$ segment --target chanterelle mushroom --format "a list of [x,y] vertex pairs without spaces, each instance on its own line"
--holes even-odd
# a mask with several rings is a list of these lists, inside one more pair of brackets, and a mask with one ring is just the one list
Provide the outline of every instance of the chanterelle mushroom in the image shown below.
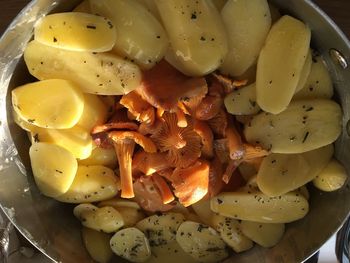
[[113,131],[109,133],[109,138],[112,139],[116,153],[119,164],[120,175],[121,179],[121,197],[126,198],[130,198],[134,197],[133,185],[132,172],[132,158],[134,150],[135,144],[136,143],[142,147],[145,151],[153,153],[157,151],[156,145],[154,144],[152,140],[148,138],[137,132],[131,131]]

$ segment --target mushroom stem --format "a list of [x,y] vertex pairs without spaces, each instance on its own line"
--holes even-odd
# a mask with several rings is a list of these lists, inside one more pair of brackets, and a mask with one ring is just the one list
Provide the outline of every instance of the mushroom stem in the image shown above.
[[114,141],[114,146],[119,164],[120,175],[121,183],[121,197],[124,198],[133,198],[134,196],[133,186],[132,171],[132,156],[134,151],[135,143],[133,140],[129,139],[124,139],[126,140],[122,140],[115,142]]

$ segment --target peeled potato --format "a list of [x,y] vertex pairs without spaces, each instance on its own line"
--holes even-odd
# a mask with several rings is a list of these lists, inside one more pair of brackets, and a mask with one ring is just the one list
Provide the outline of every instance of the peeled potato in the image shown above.
[[250,85],[239,89],[234,91],[226,96],[224,100],[225,107],[227,111],[228,112],[234,115],[249,115],[258,113],[260,110],[260,108],[256,102],[256,87],[255,83],[254,83]]
[[149,263],[165,263],[163,262],[170,263],[193,263],[194,259],[187,253],[182,249],[176,240],[173,241],[168,243],[164,245],[157,246],[153,246],[152,249],[152,254],[150,258],[145,262]]
[[240,228],[244,235],[246,236],[261,246],[267,248],[275,246],[280,240],[282,237],[284,233],[285,229],[285,225],[276,223],[276,224],[261,223],[246,221],[242,221],[240,225]]
[[220,71],[225,74],[233,76],[240,76],[250,67],[255,63],[271,27],[271,18],[269,6],[266,0],[228,0],[221,12],[221,15],[227,31],[228,39],[229,51],[223,63],[220,67]]
[[116,176],[112,170],[106,167],[97,165],[95,166],[87,166],[79,165],[76,175],[73,182],[68,191],[64,194],[55,198],[59,201],[70,203],[96,202],[108,199],[115,196],[118,192],[120,188],[120,184],[119,180]]
[[95,206],[90,203],[84,203],[80,204],[75,207],[74,206],[73,212],[74,216],[80,220],[81,221],[83,217],[82,217],[84,213],[86,213],[88,211],[92,212],[97,211],[98,207]]
[[288,192],[293,191],[311,181],[323,170],[331,158],[334,152],[332,144],[324,147],[300,154],[271,154],[264,158],[257,175],[257,183],[260,190],[265,194],[269,196],[279,196]]
[[68,12],[64,13],[51,14],[44,17],[36,24],[34,31],[34,39],[37,41],[50,46],[74,51],[105,52],[111,50],[116,41],[116,32],[111,21],[103,17],[85,13],[75,12]]
[[13,108],[12,110],[12,114],[14,122],[20,127],[24,130],[29,132],[34,130],[38,128],[38,127],[32,124],[26,120],[21,118],[18,114]]
[[306,200],[309,200],[310,196],[310,194],[306,185],[305,185],[301,187],[296,190],[296,192],[298,192],[305,197]]
[[92,149],[92,139],[90,133],[83,129],[78,126],[74,126],[73,128],[67,129],[35,129],[32,133],[35,142],[46,142],[55,144],[60,146],[66,149],[73,154],[75,158],[79,159],[83,159],[87,158],[91,155]]
[[314,186],[319,189],[323,191],[329,192],[334,191],[339,189],[346,183],[347,179],[348,178],[347,173],[344,167],[340,162],[335,159],[332,159],[326,166],[316,177],[313,181]]
[[12,91],[12,103],[13,107],[20,119],[24,119],[31,124],[44,128],[59,129],[64,129],[73,127],[79,120],[82,114],[84,107],[84,98],[81,92],[72,82],[61,79],[51,79],[53,80],[48,80],[31,83],[18,87]]
[[342,114],[340,106],[334,101],[322,99],[316,99],[314,100],[307,100],[293,101],[286,110],[276,115],[265,113],[261,113],[253,117],[251,121],[245,125],[244,132],[245,137],[249,143],[260,145],[274,153],[300,153],[316,149],[332,143],[337,139],[341,132],[342,122]]
[[295,93],[296,93],[302,89],[304,87],[309,76],[311,71],[312,61],[312,54],[311,56],[312,51],[310,49],[309,51],[306,58],[304,65],[302,69],[298,83],[296,87]]
[[261,51],[258,61],[256,85],[257,89],[257,101],[259,105],[264,111],[276,114],[281,112],[286,109],[294,94],[309,50],[311,34],[310,30],[305,24],[298,20],[289,16],[282,16],[272,27],[269,33],[264,46]]
[[109,243],[111,236],[105,233],[84,227],[83,226],[82,233],[82,237],[85,247],[92,259],[99,263],[108,263],[112,257],[113,253],[110,247]]
[[62,147],[53,144],[43,143],[35,143],[30,148],[29,152],[33,174],[36,184],[41,192],[45,195],[51,197],[57,197],[67,192],[73,183],[78,166],[76,160],[72,154]]
[[115,151],[113,148],[109,149],[107,149],[99,147],[95,147],[92,151],[90,156],[88,158],[81,160],[78,161],[80,165],[85,165],[89,166],[94,165],[101,165],[106,166],[112,169],[116,167],[118,163]]
[[294,95],[293,99],[304,99],[323,98],[328,99],[332,98],[334,92],[333,89],[333,85],[331,77],[329,72],[322,57],[320,56],[314,56],[312,59],[312,64],[310,73],[305,84],[301,90]]
[[152,67],[163,58],[168,46],[168,38],[162,26],[156,18],[141,4],[135,0],[90,0],[91,8],[93,12],[102,15],[111,19],[116,28],[118,39],[113,49],[118,54],[125,56],[134,61],[144,69],[148,69]]
[[211,199],[211,208],[215,213],[236,219],[266,223],[286,223],[298,220],[302,218],[307,214],[309,207],[307,200],[301,195],[297,193],[291,192],[281,196],[275,197],[269,197],[258,191],[254,191],[240,190],[242,191],[221,193]]
[[140,4],[144,5],[149,12],[159,21],[161,21],[160,15],[156,5],[155,2],[155,0],[137,0]]
[[217,69],[221,64],[226,55],[228,49],[225,29],[218,11],[212,2],[204,0],[193,1],[183,0],[157,0],[156,4],[160,13],[164,26],[168,34],[171,44],[171,48],[166,55],[167,61],[185,74],[191,76],[201,76],[209,73]]
[[227,2],[227,0],[211,0],[218,10],[220,12],[223,8]]
[[31,41],[26,47],[24,54],[24,59],[31,75],[41,80],[56,78],[60,78],[70,80],[76,84],[83,92],[87,93],[105,95],[122,95],[131,91],[137,87],[140,83],[141,77],[141,73],[139,69],[136,65],[121,58],[113,54],[106,53],[77,52],[64,50],[44,45],[36,41]]
[[195,213],[197,214],[201,221],[207,225],[214,227],[213,219],[215,214],[213,212],[210,208],[210,200],[201,200],[195,203],[191,206]]

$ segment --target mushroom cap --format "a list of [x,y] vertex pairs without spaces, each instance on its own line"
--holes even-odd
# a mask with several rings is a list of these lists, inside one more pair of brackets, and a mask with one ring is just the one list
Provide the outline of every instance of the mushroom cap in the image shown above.
[[215,134],[220,137],[222,138],[226,137],[226,129],[228,125],[228,118],[227,114],[225,110],[221,109],[215,117],[211,119],[207,120],[207,122],[210,127],[214,133]]
[[214,154],[213,144],[214,136],[212,131],[207,123],[203,121],[198,120],[194,120],[194,122],[193,127],[195,132],[201,137],[202,147],[201,152],[202,150],[202,155],[206,158],[212,158]]
[[131,140],[142,147],[146,152],[150,152],[153,153],[157,151],[157,147],[156,146],[151,139],[137,132],[133,131],[113,131],[109,133],[109,138],[116,142],[127,140]]
[[133,169],[135,172],[137,171],[141,172],[146,175],[150,175],[159,171],[170,167],[170,165],[166,157],[166,154],[162,153],[148,153],[144,151],[140,151],[133,155]]
[[195,112],[195,117],[200,120],[208,120],[213,118],[218,114],[221,109],[223,105],[223,99],[219,96],[215,96],[207,95],[200,103],[197,108]]

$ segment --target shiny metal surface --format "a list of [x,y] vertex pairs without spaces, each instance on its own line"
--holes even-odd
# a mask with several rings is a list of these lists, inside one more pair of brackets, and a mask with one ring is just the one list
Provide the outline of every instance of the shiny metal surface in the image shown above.
[[[81,242],[79,222],[71,215],[72,207],[46,198],[39,193],[32,178],[28,154],[29,143],[25,132],[14,124],[11,114],[10,91],[15,87],[33,79],[29,75],[21,57],[25,45],[32,36],[33,25],[43,15],[52,11],[57,12],[71,9],[80,1],[66,0],[51,1],[47,0],[37,0],[31,2],[17,17],[0,41],[0,201],[3,210],[19,230],[35,245],[44,253],[54,261],[71,262],[91,262]],[[349,213],[350,207],[350,196],[349,185],[334,193],[323,193],[311,188],[310,212],[305,219],[288,225],[286,233],[281,242],[275,247],[271,249],[264,249],[256,247],[252,250],[238,255],[234,255],[224,262],[269,262],[273,263],[284,262],[301,262],[311,256],[333,234],[339,229]],[[345,60],[350,61],[350,45],[348,41],[331,20],[309,0],[274,0],[273,2],[285,11],[305,21],[310,27],[313,33],[312,44],[324,57],[331,72],[338,99],[342,106],[344,113],[342,137],[336,142],[336,155],[350,173],[350,140],[346,129],[347,123],[350,118],[350,68],[344,69],[338,63],[334,63],[329,54],[329,49],[336,49],[343,55]]]

